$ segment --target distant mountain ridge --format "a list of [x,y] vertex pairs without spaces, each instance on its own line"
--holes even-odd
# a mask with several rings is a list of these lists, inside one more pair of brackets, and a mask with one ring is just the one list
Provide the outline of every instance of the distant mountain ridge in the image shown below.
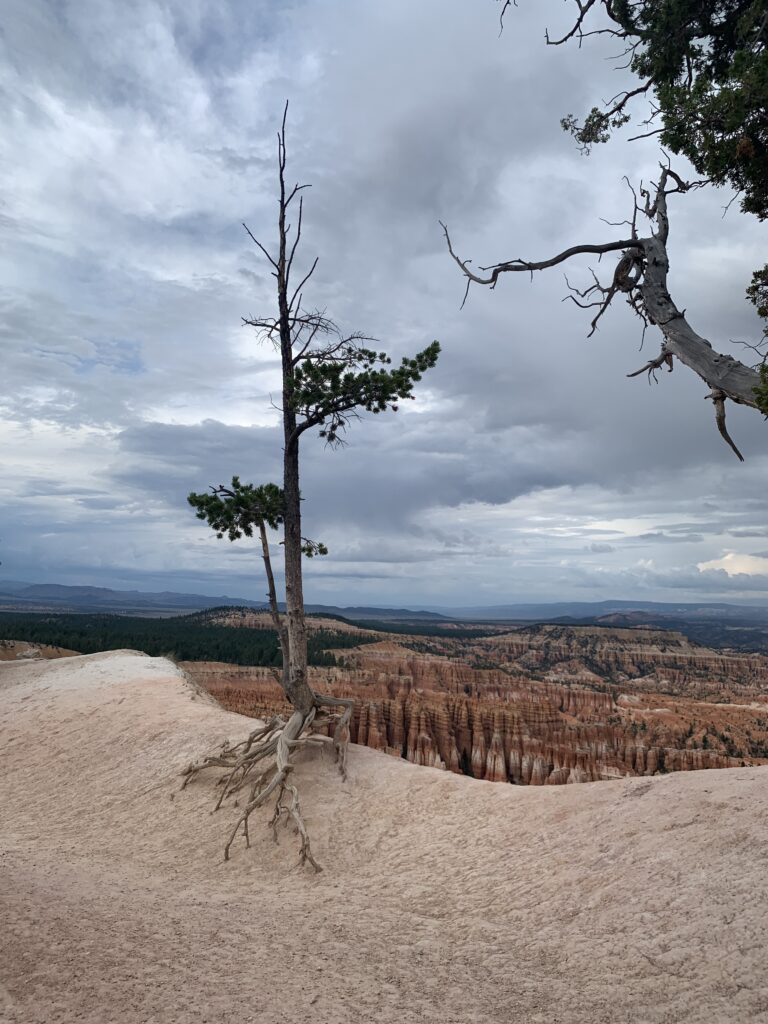
[[87,611],[196,611],[216,605],[263,607],[263,602],[256,602],[241,598],[211,597],[203,595],[166,592],[119,591],[108,588],[85,586],[70,586],[55,584],[21,584],[15,581],[8,585],[0,580],[0,606],[7,608],[14,607],[31,611],[38,607]]
[[[215,607],[245,607],[255,609],[266,609],[266,603],[238,597],[187,594],[165,591],[161,592],[121,591],[103,587],[50,584],[31,584],[19,581],[0,581],[0,609],[25,611],[48,610],[86,612],[143,612],[150,614],[195,612]],[[306,612],[340,616],[346,618],[386,620],[417,620],[440,621],[448,617],[431,611],[365,607],[341,607],[307,603]]]
[[567,602],[516,604],[490,606],[446,607],[430,605],[430,610],[439,611],[454,618],[480,620],[565,621],[598,620],[610,617],[636,618],[637,622],[656,620],[660,617],[687,619],[753,619],[759,622],[768,622],[768,605],[742,605],[723,602],[666,602],[618,600],[604,600],[597,602]]
[[[593,622],[617,625],[659,624],[663,620],[707,623],[711,621],[738,621],[743,623],[768,624],[768,607],[717,602],[664,602],[617,600],[605,600],[597,602],[563,602],[454,607],[429,605],[422,609],[306,604],[307,612],[361,621],[454,622],[460,621],[561,622],[566,623]],[[239,597],[163,592],[126,591],[94,586],[70,586],[50,583],[36,584],[14,580],[0,581],[0,608],[7,610],[135,613],[151,615],[183,614],[218,607],[243,607],[263,610],[267,603]]]

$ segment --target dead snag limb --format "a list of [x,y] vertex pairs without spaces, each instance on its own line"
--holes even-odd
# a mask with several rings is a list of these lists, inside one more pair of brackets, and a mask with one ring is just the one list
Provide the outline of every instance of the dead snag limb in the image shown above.
[[[570,299],[582,308],[596,308],[597,312],[591,323],[591,334],[615,297],[621,294],[644,324],[658,327],[662,335],[661,353],[629,376],[634,377],[646,372],[655,381],[654,371],[664,365],[671,371],[674,357],[691,369],[708,385],[715,410],[717,428],[725,441],[743,462],[743,458],[725,427],[725,400],[759,409],[756,391],[762,382],[758,370],[744,364],[730,355],[717,352],[708,341],[693,329],[686,318],[686,310],[679,310],[671,298],[667,283],[669,264],[667,244],[669,234],[668,195],[683,193],[702,186],[705,182],[686,182],[667,165],[662,165],[658,183],[652,189],[640,188],[640,202],[633,190],[634,205],[631,219],[627,221],[631,237],[603,243],[575,245],[548,259],[534,261],[518,258],[479,268],[480,272],[470,269],[469,262],[456,254],[446,225],[441,223],[449,253],[467,279],[467,293],[472,283],[496,288],[500,275],[511,272],[534,272],[553,267],[578,255],[595,254],[600,257],[613,251],[622,253],[609,284],[602,284],[593,272],[593,284],[581,291],[570,286]],[[650,221],[650,233],[643,237],[637,230],[638,215]]]

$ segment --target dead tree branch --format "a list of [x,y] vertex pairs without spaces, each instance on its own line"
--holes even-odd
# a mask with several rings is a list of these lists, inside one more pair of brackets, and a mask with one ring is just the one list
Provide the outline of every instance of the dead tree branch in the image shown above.
[[726,427],[725,394],[721,389],[714,389],[705,398],[713,401],[715,410],[716,424],[719,432],[726,442],[731,448],[742,463],[744,458],[729,434]]
[[662,351],[659,356],[647,362],[644,366],[637,370],[628,374],[627,378],[633,378],[647,371],[649,384],[652,378],[655,383],[657,380],[655,370],[666,364],[668,372],[673,372],[674,366],[672,355],[662,347]]
[[[759,373],[730,355],[717,352],[708,341],[693,329],[686,318],[686,311],[678,309],[670,295],[667,283],[669,264],[667,249],[669,230],[668,195],[702,187],[703,181],[686,182],[667,165],[662,165],[658,183],[650,190],[641,187],[642,208],[635,197],[631,238],[596,244],[575,245],[548,259],[533,261],[517,258],[480,268],[482,275],[470,269],[469,262],[456,254],[446,224],[441,223],[449,253],[467,279],[467,292],[471,282],[495,288],[500,276],[505,273],[542,271],[581,255],[622,252],[611,283],[603,286],[593,273],[594,283],[582,291],[568,285],[571,294],[566,296],[582,308],[598,307],[598,312],[591,322],[591,334],[617,294],[624,294],[632,309],[646,323],[659,327],[663,340],[661,354],[628,377],[635,377],[646,371],[655,380],[654,371],[665,364],[671,371],[673,356],[693,371],[710,387],[709,398],[714,402],[718,429],[725,441],[743,462],[742,456],[725,429],[725,400],[758,409],[755,389],[760,383]],[[643,237],[636,232],[636,218],[639,211],[650,221],[651,232]],[[588,1],[581,8],[588,8]]]

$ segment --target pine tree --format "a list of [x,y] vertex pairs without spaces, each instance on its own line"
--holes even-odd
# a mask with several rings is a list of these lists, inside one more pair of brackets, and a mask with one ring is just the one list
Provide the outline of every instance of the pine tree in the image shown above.
[[[185,785],[206,766],[225,769],[224,787],[218,804],[247,785],[249,793],[225,848],[225,859],[240,829],[248,842],[248,816],[275,795],[274,824],[291,819],[301,837],[300,860],[319,868],[311,853],[309,839],[299,805],[298,791],[291,778],[293,756],[300,745],[324,739],[319,733],[334,719],[333,742],[341,775],[346,778],[346,758],[353,701],[317,694],[309,684],[307,665],[307,635],[303,591],[302,555],[325,553],[301,536],[300,441],[306,431],[315,428],[329,447],[338,447],[349,424],[363,412],[396,411],[400,402],[413,399],[413,388],[427,370],[436,364],[440,348],[436,341],[392,369],[388,354],[370,347],[374,340],[360,333],[346,335],[323,311],[303,305],[303,293],[318,264],[317,257],[301,276],[293,270],[302,234],[304,185],[286,184],[286,104],[278,137],[278,217],[276,249],[270,250],[246,227],[249,236],[269,265],[276,284],[276,315],[244,319],[244,324],[255,329],[260,340],[276,348],[282,367],[283,485],[242,486],[235,477],[231,488],[214,488],[211,496],[190,495],[190,501],[222,536],[277,524],[282,526],[285,570],[285,617],[280,619],[283,656],[282,687],[294,711],[287,720],[277,716],[238,746],[203,758],[185,770]],[[273,579],[270,598],[273,615],[278,613]],[[295,213],[295,228],[288,220]],[[270,575],[268,555],[264,562]]]

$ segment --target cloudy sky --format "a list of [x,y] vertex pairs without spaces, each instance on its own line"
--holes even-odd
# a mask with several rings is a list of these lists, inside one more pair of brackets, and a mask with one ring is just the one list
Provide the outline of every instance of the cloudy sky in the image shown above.
[[[652,143],[615,142],[584,158],[559,127],[559,118],[615,94],[624,81],[602,47],[547,49],[543,29],[567,25],[564,4],[526,1],[510,11],[501,38],[494,0],[271,0],[9,0],[0,31],[0,227],[4,237],[0,255],[0,578],[261,597],[264,589],[253,544],[218,541],[185,504],[185,495],[238,474],[253,481],[279,480],[280,440],[270,396],[280,387],[275,356],[241,325],[241,317],[272,311],[271,279],[240,223],[267,242],[274,237],[275,133],[284,101],[289,100],[289,177],[308,183],[304,258],[321,257],[309,299],[347,328],[372,334],[397,358],[439,338],[444,352],[405,411],[356,423],[338,452],[305,434],[303,461],[306,533],[327,543],[332,554],[307,566],[307,598],[328,603],[489,604],[511,600],[619,599],[768,601],[768,428],[756,412],[731,408],[728,426],[748,461],[741,466],[719,438],[704,384],[681,366],[654,385],[624,376],[658,352],[658,339],[649,331],[641,353],[639,323],[618,305],[588,341],[588,316],[562,300],[566,285],[559,268],[535,278],[511,274],[494,292],[474,289],[462,311],[463,280],[447,256],[437,220],[448,221],[456,249],[479,264],[515,257],[542,258],[577,242],[610,240],[630,208],[623,177],[652,179],[660,156]],[[743,296],[752,269],[765,262],[765,227],[724,206],[728,194],[714,191],[671,199],[671,292],[694,326],[718,347],[758,339],[761,330]],[[572,282],[587,282],[589,262],[569,266]]]

